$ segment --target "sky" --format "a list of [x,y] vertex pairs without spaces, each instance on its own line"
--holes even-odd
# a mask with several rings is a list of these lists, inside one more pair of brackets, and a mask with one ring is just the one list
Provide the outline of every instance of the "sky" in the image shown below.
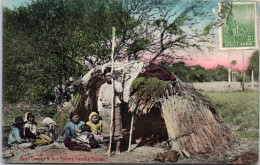
[[[250,58],[255,51],[255,49],[241,50],[219,50],[219,29],[220,28],[216,27],[210,31],[211,36],[209,37],[211,38],[205,38],[210,40],[210,43],[198,43],[205,47],[213,47],[214,49],[210,51],[206,49],[205,48],[203,52],[193,49],[192,49],[188,51],[176,50],[174,53],[180,56],[184,56],[185,59],[186,57],[185,63],[190,66],[196,65],[200,65],[206,69],[212,69],[220,65],[239,71],[246,71],[249,65]],[[200,23],[195,25],[195,28],[202,29],[209,23],[214,21],[215,22],[219,21],[218,20],[218,12],[217,1],[212,1],[209,5],[203,8],[204,12],[210,12],[205,19],[203,19]],[[259,17],[260,13],[259,6],[259,2],[257,2],[257,10],[258,24],[260,21]],[[234,60],[238,61],[237,62],[237,64],[233,66],[229,64]],[[149,55],[145,55],[145,56],[148,60],[152,58],[150,54]],[[192,32],[192,28],[191,30],[187,25],[186,30]],[[256,38],[260,38],[260,35],[258,30],[258,37]],[[215,13],[213,15],[213,11],[214,9]],[[258,42],[258,48],[259,46],[259,40]],[[179,61],[181,60],[177,60],[175,61]]]
[[[255,50],[219,50],[219,41],[218,28],[216,27],[210,32],[213,34],[211,37],[212,42],[211,45],[209,43],[205,43],[206,45],[209,44],[208,46],[214,47],[214,50],[210,51],[201,52],[194,50],[190,50],[190,52],[183,51],[179,50],[175,51],[175,54],[182,55],[187,57],[187,60],[183,61],[188,65],[200,65],[206,69],[210,69],[214,68],[219,65],[222,65],[226,67],[231,67],[230,64],[232,60],[236,60],[237,64],[234,66],[232,66],[233,69],[242,71],[247,69],[249,62],[251,56]],[[217,1],[212,1],[212,4],[209,6],[202,9],[206,11],[210,12],[209,16],[198,24],[195,25],[196,29],[197,28],[203,29],[204,26],[211,21],[217,21],[218,17]],[[22,5],[26,5],[26,3],[30,3],[32,1],[30,0],[2,0],[3,2],[3,6],[12,9],[14,9],[14,7],[18,7]],[[259,2],[257,2],[257,10],[258,24],[260,21],[259,16],[260,14],[259,6]],[[258,30],[258,38],[260,38],[260,33]],[[212,8],[214,8],[215,12],[213,15]],[[189,31],[189,27],[185,27],[187,28],[185,30]],[[146,58],[152,58],[150,56]],[[259,42],[258,40],[258,44],[259,46]]]
[[14,9],[14,7],[18,7],[22,5],[26,5],[26,3],[29,3],[33,0],[2,0],[3,6],[6,7],[11,8],[9,9]]

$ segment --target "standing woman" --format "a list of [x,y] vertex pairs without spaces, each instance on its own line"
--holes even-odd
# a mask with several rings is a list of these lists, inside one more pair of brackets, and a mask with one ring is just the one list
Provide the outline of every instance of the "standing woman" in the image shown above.
[[61,134],[62,135],[64,139],[64,143],[66,147],[70,150],[75,151],[90,151],[90,149],[87,145],[81,144],[76,143],[73,139],[82,132],[82,128],[81,128],[83,124],[85,124],[84,122],[79,120],[79,116],[76,111],[72,111],[70,115],[70,121],[65,125]]

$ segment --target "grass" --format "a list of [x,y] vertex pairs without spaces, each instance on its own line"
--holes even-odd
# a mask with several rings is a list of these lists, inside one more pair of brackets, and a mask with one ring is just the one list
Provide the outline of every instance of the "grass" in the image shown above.
[[224,121],[230,123],[248,128],[259,128],[259,93],[260,92],[251,90],[247,90],[243,92],[242,91],[228,92],[222,92],[206,93],[206,94],[210,99],[213,104],[217,107],[219,114]]
[[[136,93],[137,93],[138,99],[136,100],[140,100],[143,96],[151,94],[152,95],[156,98],[161,95],[161,94],[165,88],[169,85],[169,82],[167,81],[162,81],[158,79],[160,78],[154,77],[138,77],[132,82],[130,90],[131,91],[138,89]],[[156,85],[156,89],[155,87]]]
[[249,140],[258,140],[259,138],[259,133],[258,132],[248,131],[237,131],[236,133],[239,137],[243,138],[247,138]]
[[2,120],[2,124],[5,125],[12,125],[14,122],[15,117],[20,116],[22,116],[24,119],[24,114],[25,116],[26,112],[30,112],[34,114],[36,121],[39,127],[40,127],[40,123],[38,121],[40,120],[38,120],[40,116],[45,117],[50,116],[54,116],[56,114],[57,110],[57,108],[55,107],[49,107],[45,108],[41,107],[43,108],[23,108],[15,110],[11,110],[3,111],[2,114],[3,115]]

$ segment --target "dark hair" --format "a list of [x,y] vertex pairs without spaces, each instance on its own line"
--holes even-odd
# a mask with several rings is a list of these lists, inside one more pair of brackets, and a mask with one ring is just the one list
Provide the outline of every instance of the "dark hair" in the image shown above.
[[32,113],[28,113],[27,115],[27,119],[28,121],[29,117],[33,117],[33,114]]
[[[31,117],[35,119],[35,117],[32,113],[28,113],[27,116],[27,122],[29,118],[30,117]],[[37,123],[35,121],[31,122],[37,126]]]
[[84,123],[81,127],[82,131],[86,131],[91,132],[91,129],[89,125],[85,124]]
[[24,121],[22,117],[21,116],[17,116],[15,119],[15,123],[12,125],[18,128],[19,126],[24,125]]
[[78,114],[75,110],[71,112],[70,115],[70,120],[72,120],[72,117],[76,115],[78,115]]
[[107,67],[104,71],[104,77],[107,73],[111,72],[111,67]]

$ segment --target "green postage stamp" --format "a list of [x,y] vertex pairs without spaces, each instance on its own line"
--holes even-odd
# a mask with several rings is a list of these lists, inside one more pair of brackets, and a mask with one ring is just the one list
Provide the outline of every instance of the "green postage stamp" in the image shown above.
[[253,49],[257,48],[257,30],[256,25],[257,21],[256,14],[256,3],[254,2],[247,2],[245,3],[229,3],[227,4],[223,3],[219,3],[219,22],[221,22],[221,24],[219,24],[220,50],[235,49]]

